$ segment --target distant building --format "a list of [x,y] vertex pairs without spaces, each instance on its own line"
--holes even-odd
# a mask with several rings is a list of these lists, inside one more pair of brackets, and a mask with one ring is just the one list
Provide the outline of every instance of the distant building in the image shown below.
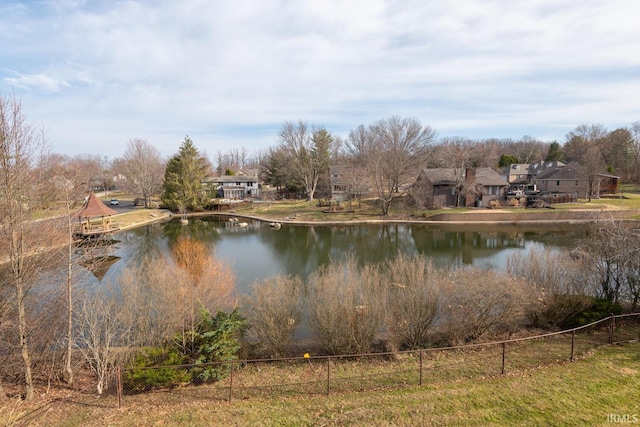
[[344,201],[362,198],[370,192],[370,188],[367,177],[361,171],[349,166],[330,166],[329,175],[330,199],[336,201]]
[[565,164],[559,161],[539,161],[539,162],[528,164],[512,164],[503,168],[500,173],[509,184],[531,184],[535,178],[540,172],[550,168],[555,168],[564,166]]
[[[533,181],[538,191],[550,193],[574,193],[580,198],[589,198],[589,175],[587,170],[582,166],[575,162],[570,162],[569,164],[545,169],[536,175]],[[619,192],[619,177],[614,175],[600,172],[593,175],[593,183],[591,191],[591,197],[600,197],[601,195],[616,194]]]
[[241,200],[247,198],[256,198],[260,196],[260,192],[258,178],[254,176],[240,175],[229,176],[225,175],[223,176],[215,177],[208,179],[208,185],[211,185],[215,187],[217,197],[233,200]]
[[452,168],[443,168],[423,169],[416,180],[411,189],[412,196],[418,206],[429,209],[435,209],[444,207],[467,206],[483,206],[493,199],[502,197],[508,185],[507,181],[491,168],[483,167],[478,169],[468,168],[463,171],[457,171]]

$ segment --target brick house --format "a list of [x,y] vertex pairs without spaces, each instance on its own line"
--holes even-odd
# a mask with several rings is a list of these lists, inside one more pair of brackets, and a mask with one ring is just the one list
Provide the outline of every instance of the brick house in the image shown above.
[[[575,162],[571,162],[565,165],[546,169],[537,174],[533,180],[533,183],[539,191],[550,193],[575,193],[578,198],[589,198],[589,175],[584,167]],[[615,194],[619,192],[619,177],[606,173],[596,173],[594,177],[593,185],[591,197],[600,197],[600,195]]]
[[410,190],[416,204],[422,208],[433,209],[445,207],[468,206],[485,206],[493,199],[502,197],[508,185],[507,181],[491,168],[483,167],[475,169],[468,168],[461,172],[451,168],[441,168],[423,169]]

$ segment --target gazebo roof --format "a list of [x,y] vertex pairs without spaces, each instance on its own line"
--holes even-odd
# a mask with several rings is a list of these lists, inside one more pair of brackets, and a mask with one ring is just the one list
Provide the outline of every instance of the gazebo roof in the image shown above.
[[77,217],[85,217],[89,218],[103,216],[110,216],[118,213],[119,212],[107,206],[93,193],[91,193],[86,201],[84,205],[74,216]]

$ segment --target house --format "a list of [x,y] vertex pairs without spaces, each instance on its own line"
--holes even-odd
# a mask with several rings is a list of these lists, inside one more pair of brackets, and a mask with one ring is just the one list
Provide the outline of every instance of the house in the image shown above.
[[208,184],[214,186],[218,197],[233,200],[241,200],[247,198],[254,198],[259,197],[260,193],[258,178],[254,176],[240,175],[229,176],[225,175],[224,176],[214,177],[209,179]]
[[342,166],[336,165],[330,167],[329,176],[330,198],[335,201],[344,201],[361,198],[366,194],[370,192],[370,187],[368,183],[368,178],[362,170],[347,166]]
[[537,174],[549,168],[556,168],[566,165],[559,161],[545,161],[541,160],[541,161],[529,164],[512,164],[503,168],[500,175],[505,178],[509,184],[516,184],[514,185],[522,184],[526,185],[532,183]]
[[490,167],[475,168],[468,168],[463,171],[459,171],[453,168],[443,168],[423,169],[410,190],[417,205],[424,208],[433,209],[445,207],[468,206],[480,206],[488,204],[490,200],[502,197],[509,183]]
[[[548,168],[536,175],[533,181],[539,191],[550,193],[574,193],[581,198],[589,198],[589,174],[586,168],[575,162],[571,162],[561,166]],[[600,197],[600,195],[615,194],[619,192],[619,177],[606,173],[597,173],[593,175],[593,184],[591,190],[591,197]]]

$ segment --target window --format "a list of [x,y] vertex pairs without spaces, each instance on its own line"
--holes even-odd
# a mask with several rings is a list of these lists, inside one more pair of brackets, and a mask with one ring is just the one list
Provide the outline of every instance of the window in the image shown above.
[[558,186],[560,186],[560,182],[558,179],[556,182],[557,187]]
[[346,185],[334,185],[334,192],[346,192]]
[[579,185],[579,181],[577,179],[575,182],[576,187],[577,186]]

